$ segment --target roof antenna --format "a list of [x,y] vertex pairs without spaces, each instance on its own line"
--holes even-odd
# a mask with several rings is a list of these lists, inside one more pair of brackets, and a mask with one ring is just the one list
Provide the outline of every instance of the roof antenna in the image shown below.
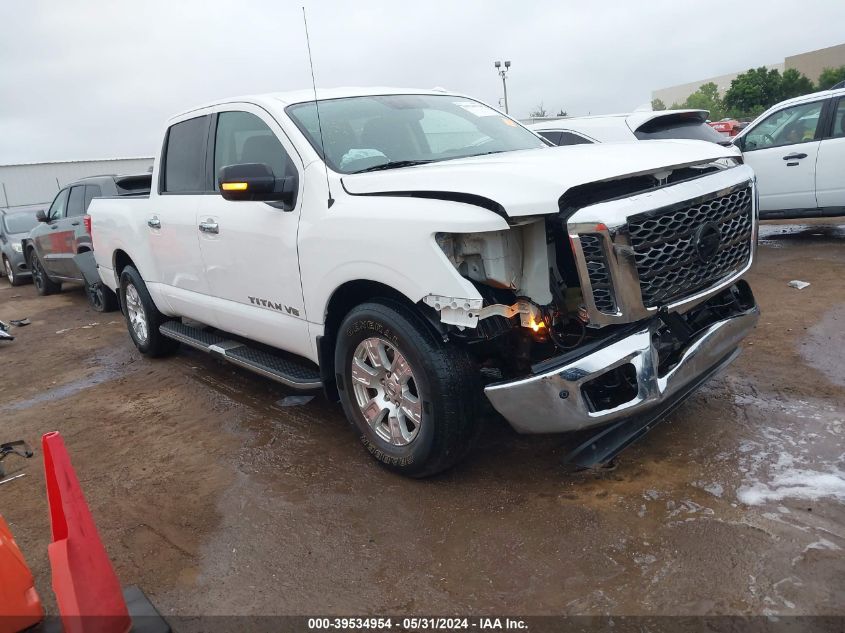
[[304,6],[302,6],[303,17],[311,76],[314,95],[314,100],[317,118],[320,142],[326,177],[328,194],[328,209],[335,203],[331,193],[324,141],[319,108],[319,102],[317,96],[316,84],[314,70],[307,24],[306,11]]

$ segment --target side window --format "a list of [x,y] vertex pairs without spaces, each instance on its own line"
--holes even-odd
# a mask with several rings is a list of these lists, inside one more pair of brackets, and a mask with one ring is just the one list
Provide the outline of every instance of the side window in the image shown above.
[[558,145],[567,145],[588,144],[592,144],[592,141],[584,137],[574,133],[570,132],[562,132],[560,141]]
[[215,141],[214,174],[214,189],[218,189],[217,176],[221,167],[235,164],[250,163],[264,163],[270,167],[277,178],[285,177],[291,173],[292,165],[287,153],[273,131],[258,117],[250,113],[233,111],[231,112],[221,112],[218,117]]
[[85,191],[84,210],[86,213],[91,202],[94,198],[102,196],[102,191],[100,185],[86,185]]
[[174,193],[202,192],[206,189],[205,168],[205,155],[208,127],[208,116],[202,116],[175,124],[168,129],[167,142],[165,151],[163,192]]
[[562,133],[558,131],[538,131],[539,136],[540,135],[555,145],[561,145],[560,141]]
[[85,186],[80,185],[71,188],[68,200],[66,217],[74,217],[83,215],[84,211]]
[[840,98],[833,115],[833,121],[831,137],[834,138],[840,138],[845,137],[845,98]]
[[69,189],[65,188],[56,197],[51,205],[47,215],[51,221],[65,216],[64,215],[67,204]]
[[743,149],[747,151],[772,147],[796,144],[813,140],[815,135],[824,101],[818,101],[785,108],[770,115],[753,128],[745,137]]

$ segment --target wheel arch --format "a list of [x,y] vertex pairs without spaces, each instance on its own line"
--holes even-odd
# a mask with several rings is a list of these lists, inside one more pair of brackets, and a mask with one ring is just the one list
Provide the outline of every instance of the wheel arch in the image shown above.
[[434,336],[443,336],[443,330],[436,313],[428,306],[420,302],[416,303],[395,288],[381,282],[364,279],[349,280],[336,288],[330,296],[323,314],[324,324],[324,333],[317,338],[317,352],[321,376],[327,396],[332,400],[338,400],[337,381],[334,363],[334,350],[340,325],[348,313],[357,306],[368,302],[380,300],[399,304],[417,313],[428,326]]
[[124,268],[130,265],[138,270],[137,266],[130,256],[123,249],[116,249],[113,254],[112,259],[113,264],[112,268],[114,272],[117,285],[119,286],[120,282],[120,276]]

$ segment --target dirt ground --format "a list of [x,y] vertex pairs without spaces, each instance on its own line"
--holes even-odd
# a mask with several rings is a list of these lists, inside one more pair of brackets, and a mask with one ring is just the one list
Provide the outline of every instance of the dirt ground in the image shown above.
[[[31,285],[11,289],[0,281],[0,320],[30,317],[30,326],[12,329],[18,340],[0,344],[0,441],[26,439],[37,451],[33,460],[6,459],[8,475],[27,474],[0,487],[0,507],[36,575],[38,590],[50,610],[54,610],[47,555],[50,530],[39,439],[43,432],[61,430],[108,551],[123,584],[138,584],[165,615],[230,614],[845,614],[845,361],[845,222],[827,221],[764,224],[756,267],[749,278],[764,314],[737,362],[706,385],[667,421],[623,454],[615,472],[576,476],[560,465],[571,438],[518,436],[500,421],[490,420],[475,452],[457,469],[428,481],[410,481],[388,473],[370,459],[336,406],[318,398],[303,406],[282,407],[286,389],[189,349],[163,361],[143,359],[132,346],[119,313],[99,315],[89,309],[79,288],[38,299]],[[812,284],[801,291],[786,285],[795,278]]]

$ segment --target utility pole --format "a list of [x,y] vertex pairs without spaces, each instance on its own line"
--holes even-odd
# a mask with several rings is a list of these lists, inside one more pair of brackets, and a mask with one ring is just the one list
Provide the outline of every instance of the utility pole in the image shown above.
[[506,79],[506,75],[511,65],[511,61],[504,61],[504,68],[502,68],[502,61],[495,61],[494,65],[502,79],[503,86],[504,100],[504,108],[506,113],[509,113],[508,104],[507,90]]

